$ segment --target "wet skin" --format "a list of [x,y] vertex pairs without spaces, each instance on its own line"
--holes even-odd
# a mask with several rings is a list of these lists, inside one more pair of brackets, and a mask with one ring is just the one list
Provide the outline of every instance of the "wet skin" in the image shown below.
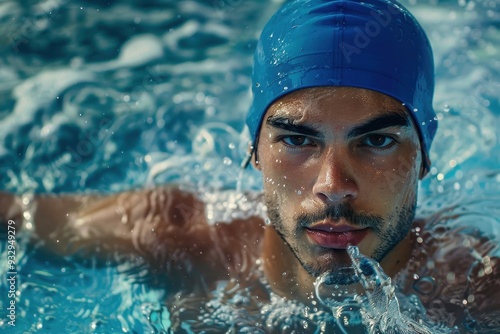
[[[418,180],[422,175],[422,157],[418,135],[406,108],[398,101],[383,94],[365,89],[342,87],[305,88],[284,96],[271,105],[264,117],[253,165],[263,173],[265,199],[272,228],[266,228],[263,251],[266,275],[276,291],[284,295],[302,300],[309,299],[315,277],[326,271],[330,271],[333,279],[342,284],[351,283],[351,276],[341,274],[339,268],[351,265],[345,250],[349,244],[357,245],[361,253],[378,260],[389,277],[395,275],[409,259],[411,251],[411,239],[407,237],[414,218]],[[291,277],[284,282],[282,278],[283,271]]]
[[[208,224],[202,197],[173,185],[107,195],[62,196],[48,195],[36,196],[31,204],[36,237],[52,252],[68,256],[77,253],[112,260],[123,253],[131,255],[130,262],[149,263],[152,272],[164,278],[168,294],[166,301],[174,330],[187,321],[198,319],[200,314],[211,319],[220,309],[210,303],[220,282],[227,283],[224,297],[231,309],[245,308],[257,318],[262,315],[262,307],[270,307],[275,315],[270,288],[279,295],[311,305],[321,306],[313,296],[315,276],[330,270],[332,280],[349,284],[350,276],[338,274],[349,263],[345,248],[348,243],[358,244],[361,253],[375,258],[404,295],[417,295],[427,309],[429,318],[451,327],[457,325],[462,333],[470,333],[470,324],[481,327],[480,333],[498,332],[497,320],[500,316],[498,280],[500,269],[498,257],[490,255],[499,243],[487,234],[448,223],[468,213],[461,205],[445,208],[429,217],[412,222],[418,181],[423,174],[418,136],[406,110],[400,103],[384,95],[366,90],[350,88],[317,88],[290,93],[272,105],[265,116],[254,165],[263,172],[265,201],[272,224],[266,226],[259,212],[230,221]],[[16,232],[23,228],[25,199],[0,191],[0,226],[9,219],[16,221]],[[241,210],[262,203],[261,193],[244,195]],[[251,300],[251,304],[233,305],[231,296],[241,292]],[[211,326],[196,320],[202,331]]]

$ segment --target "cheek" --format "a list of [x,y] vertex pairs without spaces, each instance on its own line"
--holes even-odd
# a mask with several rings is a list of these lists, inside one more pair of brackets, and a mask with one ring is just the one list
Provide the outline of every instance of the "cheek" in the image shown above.
[[262,171],[264,193],[269,203],[271,203],[280,214],[284,221],[288,221],[297,215],[300,210],[302,201],[305,199],[305,189],[302,184],[302,180],[298,175],[299,166],[286,166],[286,164],[273,161],[267,161],[263,163],[261,171]]
[[420,172],[421,158],[417,151],[412,150],[410,154],[399,154],[389,159],[378,169],[371,175],[375,175],[375,182],[379,183],[379,189],[384,190],[384,192],[398,192],[410,186],[411,187],[416,184]]
[[420,157],[418,153],[412,151],[412,154],[403,155],[399,155],[387,161],[382,168],[374,169],[370,171],[366,170],[363,174],[367,176],[364,179],[364,190],[359,193],[366,193],[373,208],[377,207],[384,208],[383,211],[390,212],[397,208],[401,208],[416,199],[418,181],[420,170]]
[[281,189],[282,191],[286,191],[295,184],[293,183],[297,178],[297,173],[300,173],[300,167],[295,161],[291,161],[283,151],[284,149],[280,147],[280,143],[269,144],[264,141],[262,148],[259,154],[259,165],[262,175],[265,189]]

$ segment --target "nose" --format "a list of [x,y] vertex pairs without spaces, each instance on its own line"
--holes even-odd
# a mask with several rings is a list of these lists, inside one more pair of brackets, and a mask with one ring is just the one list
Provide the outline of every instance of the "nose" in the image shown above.
[[313,193],[323,202],[331,204],[339,204],[339,203],[355,199],[358,195],[358,187],[355,176],[352,163],[351,163],[347,153],[330,150],[331,151],[324,155],[320,162],[321,166],[313,187]]

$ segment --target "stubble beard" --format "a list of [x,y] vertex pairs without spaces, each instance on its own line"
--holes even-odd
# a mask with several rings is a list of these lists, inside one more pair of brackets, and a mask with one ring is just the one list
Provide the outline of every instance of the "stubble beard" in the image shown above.
[[323,219],[335,219],[344,218],[355,226],[369,228],[381,239],[373,254],[366,254],[379,262],[402,240],[408,235],[414,219],[416,210],[416,198],[403,208],[397,215],[395,227],[385,229],[383,228],[390,225],[382,217],[354,212],[350,204],[346,203],[326,208],[320,212],[302,215],[295,219],[292,231],[288,230],[280,213],[278,196],[265,195],[265,201],[270,221],[276,232],[289,248],[302,267],[313,277],[317,277],[326,272],[331,272],[328,276],[329,284],[340,284],[344,285],[356,283],[359,279],[352,274],[351,262],[345,250],[325,249],[325,253],[321,255],[319,260],[305,260],[297,244],[293,242],[295,237],[305,227]]

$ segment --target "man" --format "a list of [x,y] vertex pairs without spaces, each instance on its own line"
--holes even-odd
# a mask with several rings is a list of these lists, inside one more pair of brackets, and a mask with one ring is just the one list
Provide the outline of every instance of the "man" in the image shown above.
[[[385,274],[392,278],[399,294],[418,296],[428,312],[428,317],[443,326],[463,332],[500,333],[494,319],[499,316],[498,291],[488,284],[499,275],[496,258],[484,259],[492,245],[482,235],[451,234],[445,227],[433,228],[445,213],[437,213],[426,221],[415,218],[418,181],[430,170],[429,150],[437,128],[432,102],[434,83],[432,51],[425,33],[409,12],[396,2],[380,0],[300,0],[287,3],[264,27],[256,52],[253,79],[254,101],[246,120],[252,137],[250,160],[254,167],[262,172],[268,220],[255,216],[213,225],[207,224],[203,203],[194,195],[173,187],[124,193],[104,198],[89,196],[74,198],[38,197],[32,209],[37,235],[53,250],[62,254],[101,251],[139,254],[150,262],[152,270],[168,276],[168,303],[173,330],[260,332],[330,332],[344,326],[351,332],[362,331],[357,324],[340,323],[315,293],[315,281],[321,276],[328,287],[345,286],[348,295],[366,294],[370,307],[361,306],[367,328],[385,328],[378,323],[402,316],[388,305],[395,299],[387,279],[382,294],[373,293],[385,276],[368,258],[378,261]],[[22,200],[4,194],[0,198],[3,218],[21,222]],[[257,205],[261,197],[249,195],[240,199],[241,203]],[[356,246],[362,255],[357,259],[350,246]],[[393,332],[404,332],[396,322]]]

